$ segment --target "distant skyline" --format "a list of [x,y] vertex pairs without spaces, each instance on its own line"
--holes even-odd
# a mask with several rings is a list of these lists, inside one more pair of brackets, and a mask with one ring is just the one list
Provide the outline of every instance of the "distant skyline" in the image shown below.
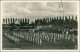
[[30,19],[33,20],[37,18],[42,18],[46,16],[47,17],[48,16],[52,16],[50,17],[55,16],[61,16],[62,14],[60,12],[60,7],[62,8],[62,12],[64,9],[64,15],[77,15],[78,11],[78,2],[63,2],[62,4],[63,4],[63,8],[62,6],[60,2],[3,2],[2,5],[2,17],[5,18],[5,17],[12,18],[25,18],[25,17]]

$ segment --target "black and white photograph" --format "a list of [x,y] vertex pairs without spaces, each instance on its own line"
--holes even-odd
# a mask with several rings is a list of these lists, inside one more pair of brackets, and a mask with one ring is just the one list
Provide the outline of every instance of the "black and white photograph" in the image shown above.
[[56,1],[58,2],[52,1],[52,2],[47,1],[39,2],[41,1],[36,1],[32,2],[28,1],[25,2],[21,1],[20,2],[16,1],[12,2],[13,1],[7,2],[2,2],[1,9],[2,13],[1,11],[2,25],[2,50],[78,50],[78,34],[79,36],[78,31],[78,13],[79,8],[78,7],[79,3],[77,0],[76,2],[70,1],[66,2],[68,1],[64,1],[60,0],[62,1]]

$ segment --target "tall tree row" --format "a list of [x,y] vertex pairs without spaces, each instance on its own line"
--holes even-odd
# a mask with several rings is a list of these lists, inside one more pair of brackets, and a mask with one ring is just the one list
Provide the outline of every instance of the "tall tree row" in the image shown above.
[[3,17],[3,24],[11,25],[12,24],[16,22],[17,21],[19,21],[21,25],[25,25],[29,24],[29,19],[25,18],[19,18],[21,19],[17,18],[6,18],[4,19]]
[[[62,16],[59,16],[55,17],[46,17],[42,19],[35,19],[35,20],[32,24],[36,25],[37,26],[42,25],[40,26],[45,25],[54,25],[52,26],[56,25],[54,26],[60,26],[68,28],[71,26],[71,27],[74,26],[72,27],[77,27],[78,22],[77,19],[77,15],[76,17],[74,16],[64,16],[60,17]],[[3,18],[3,24],[9,24],[7,25],[13,24],[17,21],[19,21],[21,26],[27,26],[25,25],[30,24],[30,20],[27,18],[19,18],[21,19],[17,18]]]

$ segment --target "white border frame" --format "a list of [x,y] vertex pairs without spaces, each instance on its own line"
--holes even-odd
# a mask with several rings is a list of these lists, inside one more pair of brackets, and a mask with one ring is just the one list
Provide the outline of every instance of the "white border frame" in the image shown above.
[[[80,50],[80,45],[79,44],[80,44],[79,40],[80,42],[79,38],[80,40],[79,36],[80,38],[79,32],[80,32],[79,28],[80,24],[79,25],[80,20],[79,22],[80,18],[79,17],[79,13],[78,11],[78,19],[77,17],[78,20],[78,50],[70,50],[66,49],[64,50],[60,49],[59,51],[59,49],[47,50],[2,50],[2,2],[60,2],[62,1],[61,0],[57,1],[1,1],[1,22],[0,20],[1,24],[1,51],[5,52],[5,51],[9,52],[13,51],[11,52],[16,51],[16,52],[21,51],[21,52],[24,51],[33,51],[31,52],[35,51],[39,52],[40,51],[47,51],[45,52],[49,51],[47,52],[51,51],[49,52],[53,51],[58,52],[56,51],[63,52],[61,51],[66,52],[70,52],[68,51],[72,52],[76,52],[80,51],[79,48]],[[75,0],[77,1],[63,1],[61,2],[78,2],[78,7],[79,5],[78,10],[79,11],[79,7],[80,7],[79,4],[79,1]]]

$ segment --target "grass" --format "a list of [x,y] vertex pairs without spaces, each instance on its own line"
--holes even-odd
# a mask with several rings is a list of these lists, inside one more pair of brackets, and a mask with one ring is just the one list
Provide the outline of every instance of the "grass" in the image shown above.
[[[30,50],[32,49],[37,50],[37,49],[41,50],[45,49],[48,50],[61,49],[78,49],[74,47],[78,44],[77,43],[67,42],[60,42],[54,43],[53,41],[53,43],[45,41],[44,40],[42,45],[40,45],[27,41],[21,39],[20,44],[15,44],[17,43],[12,42],[7,38],[4,36],[3,37],[2,42],[3,40],[2,44],[3,42],[2,48],[5,49],[12,49],[16,48],[20,49],[24,50],[22,49],[27,50],[27,49]],[[22,30],[21,32],[23,32]]]

